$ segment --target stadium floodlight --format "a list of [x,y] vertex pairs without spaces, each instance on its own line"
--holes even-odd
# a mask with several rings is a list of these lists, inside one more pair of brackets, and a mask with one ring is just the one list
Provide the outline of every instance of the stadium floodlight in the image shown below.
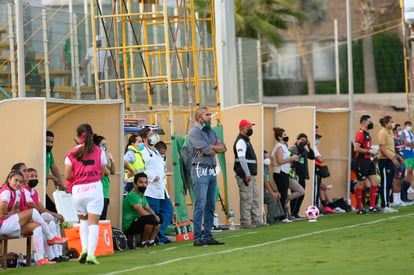
[[414,25],[414,1],[410,0],[404,0],[404,14],[405,22],[411,26],[412,25]]

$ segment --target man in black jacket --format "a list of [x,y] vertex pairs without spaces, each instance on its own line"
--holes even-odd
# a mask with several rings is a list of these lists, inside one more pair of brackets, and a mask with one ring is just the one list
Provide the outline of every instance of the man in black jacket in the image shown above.
[[[314,160],[314,153],[310,146],[307,135],[301,132],[297,137],[296,143],[288,149],[290,152],[299,156],[299,161],[293,162],[292,167],[292,171],[300,185],[305,189],[305,181],[309,178],[308,159]],[[302,196],[296,199],[295,199],[290,202],[291,211],[291,215],[296,218],[300,218],[299,213],[300,208],[304,198],[304,196]]]

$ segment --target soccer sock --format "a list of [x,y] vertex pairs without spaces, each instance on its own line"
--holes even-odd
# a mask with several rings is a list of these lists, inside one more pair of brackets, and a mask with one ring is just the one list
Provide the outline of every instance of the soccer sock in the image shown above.
[[83,252],[86,249],[88,249],[88,234],[89,236],[88,220],[80,220],[80,237],[82,249]]
[[54,236],[51,233],[47,224],[36,209],[32,209],[32,221],[39,223],[41,225],[41,229],[45,234],[45,235],[49,241],[50,240],[53,239]]
[[323,207],[327,207],[328,205],[326,200],[322,200],[321,202]]
[[33,235],[35,250],[35,254],[34,256],[36,261],[40,260],[44,258],[44,252],[45,254],[44,247],[44,242],[42,228],[39,226],[33,230]]
[[401,193],[393,193],[393,203],[396,204],[400,203],[402,202],[401,197]]
[[88,248],[88,256],[96,256],[94,255],[98,241],[99,235],[99,225],[98,225],[92,224],[94,225],[89,225],[89,229]]
[[370,191],[370,207],[374,207],[376,203],[377,191],[378,187],[376,186],[371,186]]
[[362,208],[362,192],[363,190],[361,188],[355,187],[356,202],[356,206],[357,210],[361,210]]

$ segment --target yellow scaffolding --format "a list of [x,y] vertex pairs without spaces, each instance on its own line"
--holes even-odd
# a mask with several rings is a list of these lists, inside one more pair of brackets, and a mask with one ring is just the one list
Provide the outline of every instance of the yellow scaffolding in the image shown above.
[[[199,17],[192,0],[175,0],[175,7],[167,7],[167,0],[154,0],[150,1],[140,0],[112,0],[112,12],[104,14],[100,5],[100,0],[90,0],[92,11],[92,32],[94,38],[96,36],[98,27],[104,30],[103,38],[108,42],[106,47],[96,48],[96,43],[93,44],[95,51],[110,51],[114,66],[115,78],[107,79],[95,79],[96,96],[99,100],[99,87],[106,83],[117,83],[117,92],[118,98],[125,98],[126,111],[130,110],[131,89],[132,85],[144,85],[147,104],[147,110],[150,114],[149,124],[159,123],[155,120],[158,111],[161,116],[165,115],[165,106],[154,106],[154,91],[157,87],[166,87],[168,96],[168,118],[170,135],[175,134],[174,127],[174,114],[180,113],[185,109],[188,113],[188,120],[192,119],[192,113],[197,106],[206,105],[200,97],[200,83],[209,82],[215,91],[215,106],[210,106],[218,112],[218,124],[220,124],[220,108],[218,82],[216,73],[217,69],[214,26],[214,10],[213,1],[207,0],[203,14]],[[173,100],[177,95],[176,85],[184,85],[186,91],[187,103],[180,106],[173,105]],[[209,63],[202,66],[208,68],[209,74],[199,75],[200,60]],[[178,31],[184,33],[185,41],[184,45],[178,45],[177,36]],[[211,42],[203,41],[203,32],[211,31]],[[157,30],[162,29],[162,36],[154,36],[154,26],[159,26]],[[97,75],[97,54],[94,58],[95,75]],[[135,72],[139,67],[142,71],[141,76]],[[176,70],[173,73],[173,65]]]

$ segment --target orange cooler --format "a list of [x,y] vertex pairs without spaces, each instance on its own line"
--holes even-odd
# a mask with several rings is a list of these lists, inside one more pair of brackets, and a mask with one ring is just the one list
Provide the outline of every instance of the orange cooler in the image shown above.
[[[107,221],[100,221],[99,226],[99,237],[97,247],[95,252],[95,256],[108,255],[114,254],[113,244],[112,237],[112,229],[110,221],[106,220]],[[82,248],[80,240],[80,236],[79,232],[80,228],[79,223],[72,228],[68,229],[64,229],[65,236],[69,239],[67,243],[68,247],[68,250],[73,249],[77,251],[78,255],[80,255]]]

